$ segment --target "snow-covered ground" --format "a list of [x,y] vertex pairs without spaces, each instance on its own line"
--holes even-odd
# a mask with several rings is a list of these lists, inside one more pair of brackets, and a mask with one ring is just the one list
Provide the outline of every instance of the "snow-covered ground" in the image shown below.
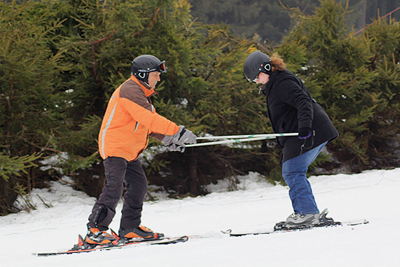
[[[329,208],[331,217],[346,222],[369,220],[370,224],[353,227],[335,227],[269,235],[238,237],[229,237],[220,232],[232,228],[234,232],[271,230],[275,223],[284,219],[292,212],[287,188],[279,185],[273,186],[264,181],[258,181],[256,173],[242,179],[241,190],[232,192],[222,190],[223,184],[212,187],[215,192],[204,197],[188,198],[178,200],[161,198],[157,202],[145,202],[142,220],[143,224],[155,230],[172,236],[187,235],[201,237],[192,239],[185,243],[165,246],[153,246],[143,245],[116,250],[50,257],[37,257],[31,254],[37,252],[59,251],[71,248],[77,241],[77,234],[85,235],[87,218],[96,200],[59,183],[52,183],[50,189],[35,189],[32,194],[32,200],[38,208],[30,213],[23,212],[0,217],[0,266],[38,266],[42,267],[69,266],[232,266],[400,266],[400,169],[369,171],[353,175],[314,176],[310,178],[319,208]],[[111,228],[118,230],[119,224],[121,203]],[[52,204],[51,208],[46,207],[41,200],[48,204]]]

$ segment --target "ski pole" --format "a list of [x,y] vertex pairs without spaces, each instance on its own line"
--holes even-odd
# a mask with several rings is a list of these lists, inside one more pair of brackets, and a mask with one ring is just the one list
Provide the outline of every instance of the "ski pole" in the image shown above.
[[198,137],[195,139],[199,140],[208,139],[208,140],[215,139],[227,139],[246,138],[265,137],[271,137],[273,138],[283,136],[298,136],[298,133],[276,133],[272,134],[262,134],[244,135],[238,135],[220,136],[212,136]]
[[[206,146],[222,144],[239,143],[252,141],[256,141],[269,139],[273,139],[279,136],[283,136],[274,134],[272,135],[264,135],[256,137],[249,138],[235,139],[226,140],[202,143],[190,144],[186,145],[186,147],[191,147]],[[296,136],[293,134],[289,136]],[[296,135],[298,135],[297,132]]]

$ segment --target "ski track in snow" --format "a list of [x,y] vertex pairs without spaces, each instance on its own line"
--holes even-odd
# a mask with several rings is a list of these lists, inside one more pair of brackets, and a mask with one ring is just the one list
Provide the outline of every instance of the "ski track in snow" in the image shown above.
[[[31,195],[31,201],[37,206],[37,210],[0,217],[1,237],[0,261],[2,267],[15,266],[122,266],[295,266],[400,266],[400,231],[397,226],[400,220],[400,169],[366,171],[360,174],[347,175],[343,174],[314,176],[310,180],[320,210],[328,208],[330,212],[327,216],[343,222],[369,220],[370,224],[353,227],[334,227],[268,235],[232,237],[222,234],[221,230],[233,229],[233,232],[271,231],[274,224],[285,219],[292,211],[288,193],[288,188],[280,185],[274,186],[258,178],[257,174],[253,173],[241,178],[240,191],[226,192],[227,183],[223,181],[216,185],[210,185],[211,194],[202,197],[179,199],[168,199],[161,194],[157,202],[145,202],[142,218],[142,224],[170,236],[188,235],[196,237],[185,243],[163,246],[153,246],[143,245],[108,251],[100,251],[75,255],[36,257],[31,253],[40,252],[52,252],[70,249],[77,241],[77,234],[85,235],[87,219],[94,203],[95,199],[58,182],[52,182],[49,189],[34,189]],[[118,205],[116,215],[110,227],[118,231],[122,202]],[[47,209],[42,200],[53,207]]]

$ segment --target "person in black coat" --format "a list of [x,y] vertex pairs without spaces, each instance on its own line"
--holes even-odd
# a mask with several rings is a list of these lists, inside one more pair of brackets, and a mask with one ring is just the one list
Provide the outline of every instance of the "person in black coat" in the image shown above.
[[290,188],[289,193],[294,211],[285,222],[285,228],[295,228],[301,225],[312,226],[320,223],[320,217],[324,214],[320,214],[312,192],[311,186],[306,176],[307,168],[315,159],[326,144],[338,137],[338,133],[327,114],[311,95],[301,80],[287,69],[283,60],[275,53],[270,57],[264,53],[257,51],[250,54],[247,58],[244,65],[244,72],[247,79],[251,82],[261,83],[263,93],[266,97],[269,118],[274,132],[279,133],[289,133],[298,132],[298,137],[278,137],[277,142],[282,151],[282,176]]

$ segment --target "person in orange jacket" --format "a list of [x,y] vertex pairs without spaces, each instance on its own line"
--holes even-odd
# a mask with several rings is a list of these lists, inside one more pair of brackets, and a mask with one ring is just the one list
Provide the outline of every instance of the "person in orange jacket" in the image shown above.
[[102,193],[93,208],[87,225],[88,229],[85,242],[92,245],[107,244],[117,239],[106,232],[115,214],[115,209],[122,196],[124,184],[126,189],[120,224],[119,237],[126,240],[134,238],[155,239],[164,236],[141,225],[141,214],[144,198],[147,192],[147,179],[138,157],[147,147],[149,136],[156,138],[168,147],[169,151],[177,151],[184,152],[186,143],[196,143],[196,136],[183,126],[179,126],[162,116],[157,114],[150,100],[151,96],[156,93],[154,89],[156,85],[160,80],[160,74],[166,72],[165,61],[160,61],[157,57],[150,55],[140,55],[132,61],[132,76],[116,89],[110,99],[104,116],[99,134],[99,148],[100,154],[104,161],[106,180]]

